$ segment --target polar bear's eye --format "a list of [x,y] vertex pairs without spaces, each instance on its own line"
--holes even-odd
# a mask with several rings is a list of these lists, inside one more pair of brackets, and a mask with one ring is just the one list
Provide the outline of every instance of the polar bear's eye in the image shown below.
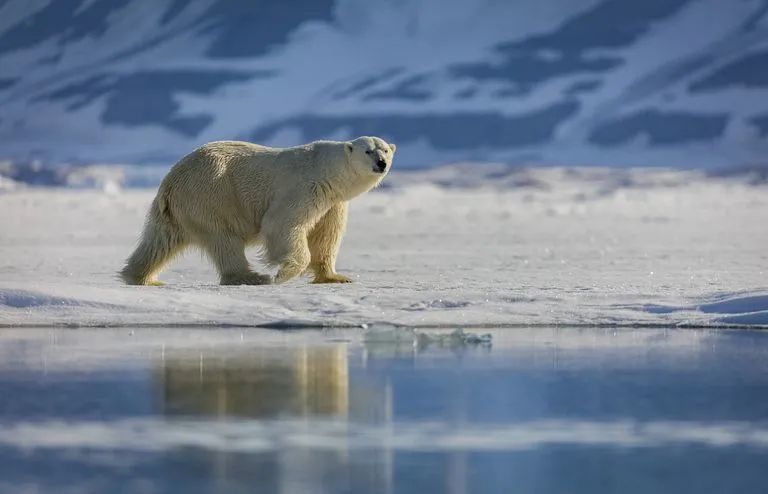
[[364,151],[369,155],[373,153],[371,152],[373,151],[369,150]]

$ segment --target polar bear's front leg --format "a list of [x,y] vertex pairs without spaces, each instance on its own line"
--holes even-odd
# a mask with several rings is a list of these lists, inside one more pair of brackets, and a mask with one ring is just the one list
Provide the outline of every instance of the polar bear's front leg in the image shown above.
[[302,274],[306,271],[309,266],[310,260],[310,252],[307,243],[306,234],[300,231],[291,231],[287,235],[267,240],[267,249],[271,258],[274,252],[283,253],[277,256],[280,258],[279,267],[275,280],[276,283],[282,283]]
[[335,272],[336,259],[347,222],[348,207],[346,201],[333,206],[317,223],[308,236],[308,244],[311,255],[310,267],[316,275],[312,283],[350,283],[351,279]]
[[275,210],[268,213],[265,217],[262,224],[262,234],[264,241],[266,259],[270,264],[279,266],[277,274],[274,279],[274,283],[282,283],[302,274],[308,269],[310,261],[310,253],[307,240],[306,218],[284,215],[285,208],[275,208]]
[[233,236],[219,235],[210,237],[202,245],[215,265],[220,276],[220,285],[262,285],[271,283],[271,276],[252,272],[244,252],[245,245],[242,240]]

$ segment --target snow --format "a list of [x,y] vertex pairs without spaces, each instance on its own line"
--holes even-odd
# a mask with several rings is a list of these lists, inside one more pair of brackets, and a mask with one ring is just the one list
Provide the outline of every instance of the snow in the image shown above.
[[[0,191],[0,326],[146,326],[225,325],[283,327],[306,326],[391,326],[464,328],[502,326],[732,326],[768,327],[768,250],[768,197],[764,180],[753,174],[710,174],[700,171],[582,168],[513,168],[498,164],[461,164],[410,173],[395,169],[382,187],[352,202],[349,226],[337,267],[356,281],[349,285],[311,285],[306,278],[275,286],[219,286],[210,263],[197,251],[188,252],[161,275],[164,287],[131,287],[122,285],[115,275],[135,244],[154,189],[122,188],[119,179],[137,174],[128,167],[100,182],[80,169],[81,179],[96,188],[29,187],[22,184]],[[257,270],[258,251],[247,252]],[[99,178],[105,168],[95,167]],[[146,176],[162,175],[157,169]]]

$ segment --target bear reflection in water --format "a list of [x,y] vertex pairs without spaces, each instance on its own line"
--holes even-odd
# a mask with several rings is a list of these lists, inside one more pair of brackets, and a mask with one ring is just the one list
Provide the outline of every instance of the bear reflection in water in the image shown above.
[[[166,355],[158,372],[158,385],[162,387],[162,409],[166,415],[206,415],[260,418],[321,416],[346,418],[350,408],[349,371],[346,345],[290,348],[251,348],[238,352],[231,349],[212,350],[203,354],[178,350]],[[358,390],[357,397],[362,399],[357,408],[367,409],[366,415],[380,408],[383,393],[372,392]]]

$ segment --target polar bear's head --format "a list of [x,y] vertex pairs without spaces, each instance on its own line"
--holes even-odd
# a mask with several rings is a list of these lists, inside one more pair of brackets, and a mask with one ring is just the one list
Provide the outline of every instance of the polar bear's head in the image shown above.
[[376,137],[363,136],[346,143],[346,151],[350,162],[358,172],[364,175],[374,175],[379,181],[389,171],[396,148],[395,144],[389,144],[380,138]]

